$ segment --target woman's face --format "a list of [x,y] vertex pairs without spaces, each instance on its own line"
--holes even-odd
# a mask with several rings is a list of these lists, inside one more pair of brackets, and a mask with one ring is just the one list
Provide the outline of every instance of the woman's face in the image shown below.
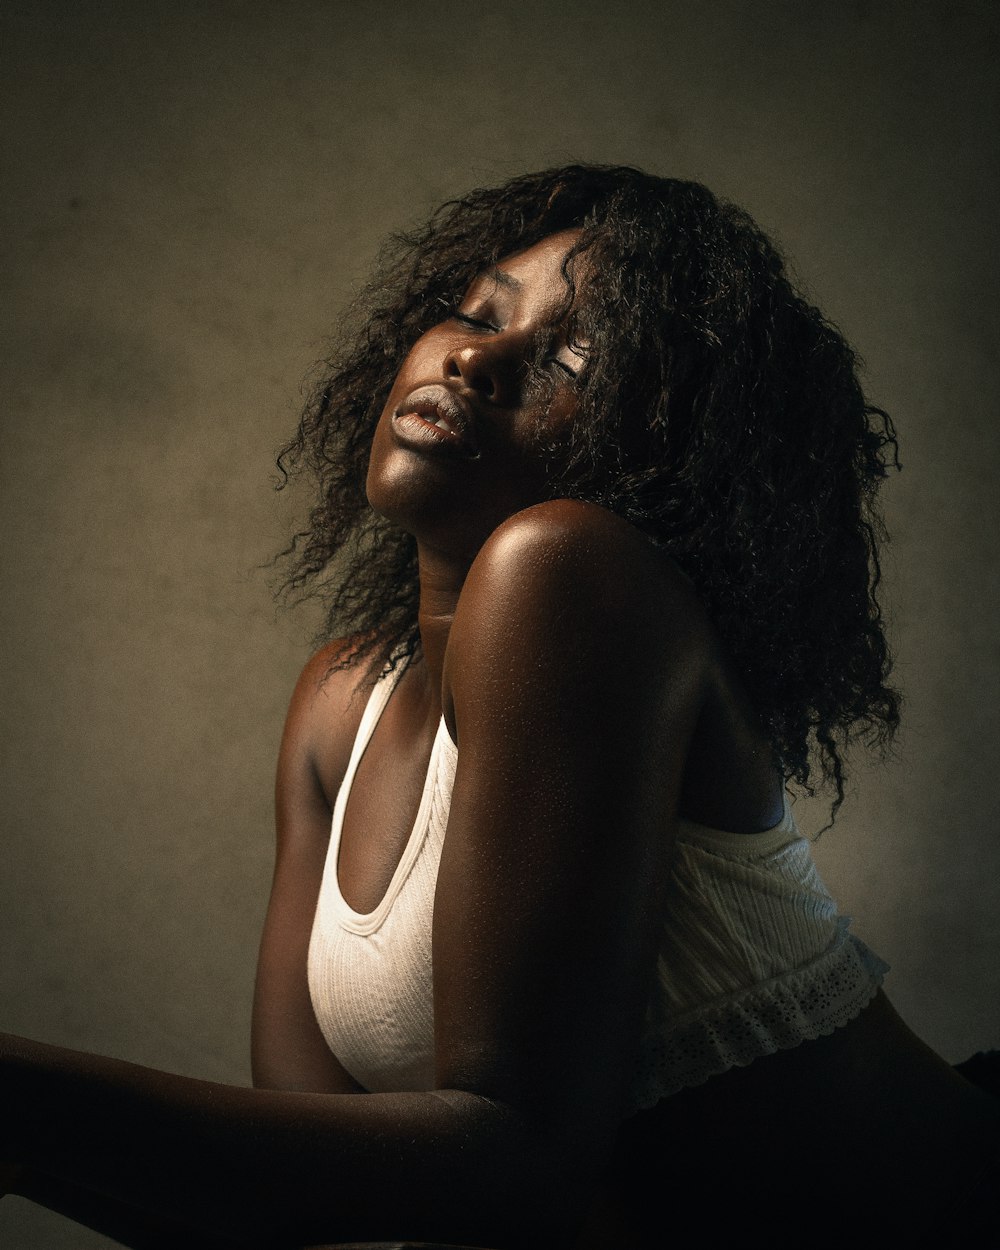
[[[568,342],[566,324],[567,284],[561,267],[579,231],[558,232],[479,275],[455,309],[415,343],[398,373],[375,433],[366,486],[371,506],[424,541],[472,557],[493,530],[514,512],[550,497],[551,454],[542,450],[572,419],[577,407],[576,378],[586,363],[583,348]],[[541,361],[542,377],[533,367]]]

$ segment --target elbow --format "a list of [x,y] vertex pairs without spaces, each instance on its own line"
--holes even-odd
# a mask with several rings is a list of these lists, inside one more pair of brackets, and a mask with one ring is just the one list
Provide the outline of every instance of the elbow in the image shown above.
[[476,1243],[506,1250],[569,1250],[578,1245],[582,1227],[587,1223],[611,1153],[615,1133],[589,1124],[584,1128],[529,1115],[522,1110],[505,1103],[463,1091],[440,1090],[434,1096],[456,1104],[476,1102],[476,1119],[489,1130],[477,1135],[475,1179],[472,1190]]

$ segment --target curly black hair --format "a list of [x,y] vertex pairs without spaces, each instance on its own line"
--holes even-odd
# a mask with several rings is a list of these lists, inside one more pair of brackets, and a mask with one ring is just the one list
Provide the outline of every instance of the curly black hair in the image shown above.
[[393,238],[374,278],[350,311],[336,354],[325,362],[294,439],[278,455],[282,473],[311,471],[320,491],[307,523],[281,555],[290,564],[284,591],[326,595],[328,635],[354,638],[351,656],[412,657],[418,649],[416,543],[371,510],[364,489],[370,441],[399,366],[416,339],[455,305],[475,276],[501,259],[565,228],[583,230],[570,255],[587,252],[586,290],[569,331],[590,350],[579,386],[579,407],[552,482],[552,495],[593,501],[628,519],[664,547],[693,581],[742,675],[787,778],[814,793],[816,773],[835,790],[834,814],[844,796],[844,748],[855,739],[884,748],[899,723],[899,696],[888,684],[890,658],[876,594],[880,576],[878,544],[885,536],[875,494],[890,465],[898,466],[895,432],[887,413],[867,403],[857,376],[858,360],[844,338],[791,284],[782,256],[747,213],[693,182],[661,178],[627,167],[573,165],[523,176],[444,204],[423,228]]

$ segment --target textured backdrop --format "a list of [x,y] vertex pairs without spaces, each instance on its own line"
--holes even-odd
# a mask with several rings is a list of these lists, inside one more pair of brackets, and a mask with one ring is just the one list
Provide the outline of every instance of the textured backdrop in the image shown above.
[[[252,3],[163,0],[158,4],[8,0],[3,13],[3,212],[5,400],[2,443],[4,852],[0,912],[0,1027],[209,1078],[244,1081],[255,947],[269,880],[272,763],[288,694],[316,622],[309,612],[276,614],[260,567],[286,534],[303,500],[271,492],[273,452],[294,424],[301,380],[385,232],[416,223],[442,197],[522,170],[575,159],[624,162],[699,180],[748,207],[785,246],[808,288],[866,358],[869,394],[897,418],[905,469],[884,494],[895,543],[885,571],[907,721],[895,759],[878,771],[859,766],[850,801],[818,846],[821,865],[862,935],[893,964],[889,993],[913,1026],[951,1060],[1000,1041],[998,778],[997,82],[1000,10],[988,0],[911,3],[587,3]],[[17,1249],[109,1245],[13,1199],[0,1207],[0,1241]],[[823,809],[801,804],[800,823],[817,830]]]

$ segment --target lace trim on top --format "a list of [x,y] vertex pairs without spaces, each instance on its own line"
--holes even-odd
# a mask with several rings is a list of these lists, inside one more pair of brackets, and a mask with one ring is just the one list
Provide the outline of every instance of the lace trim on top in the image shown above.
[[837,922],[837,936],[831,948],[812,961],[763,983],[695,1008],[674,1018],[669,1025],[647,1017],[629,1100],[632,1110],[646,1109],[684,1088],[697,1086],[733,1067],[745,1067],[754,1060],[823,1036],[851,1022],[873,999],[889,966],[848,930],[850,918],[842,915]]
[[633,1109],[647,1108],[683,1088],[695,1086],[724,1071],[830,1033],[854,1019],[874,997],[888,966],[848,931],[851,917],[841,916],[815,865],[810,844],[798,831],[786,798],[782,820],[762,834],[740,835],[681,820],[667,895],[657,971],[645,1018],[630,1100]]

